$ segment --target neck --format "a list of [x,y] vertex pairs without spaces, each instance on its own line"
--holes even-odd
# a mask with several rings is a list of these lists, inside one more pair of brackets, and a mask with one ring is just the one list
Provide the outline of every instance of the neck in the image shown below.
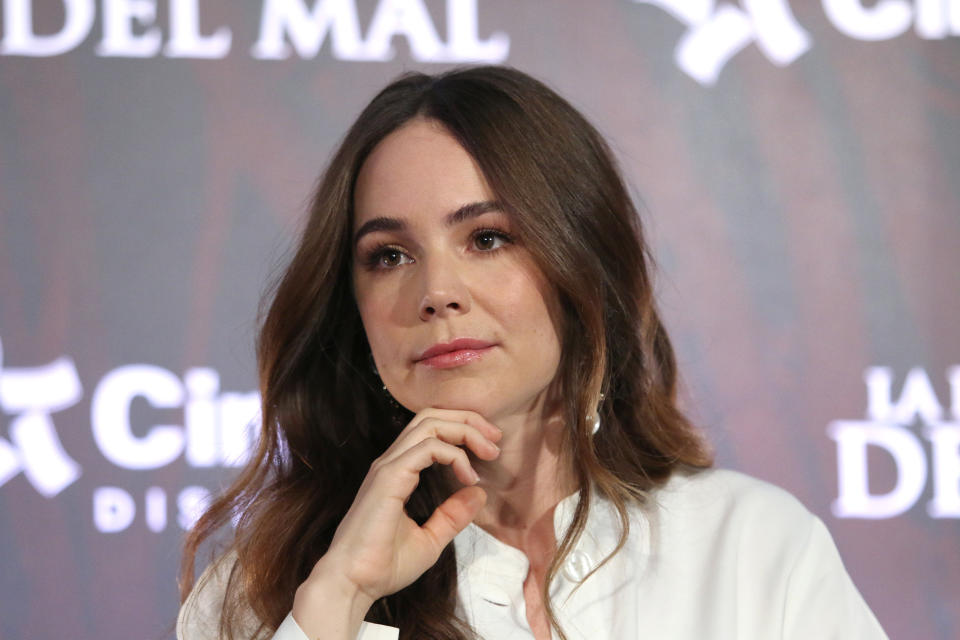
[[493,462],[472,460],[481,478],[480,485],[487,493],[487,504],[475,520],[476,524],[511,546],[527,550],[554,546],[553,513],[558,502],[575,491],[576,487],[568,458],[562,454],[563,428],[562,420],[556,417],[544,419],[542,410],[500,417],[494,421],[505,433],[498,445],[502,448],[500,456]]

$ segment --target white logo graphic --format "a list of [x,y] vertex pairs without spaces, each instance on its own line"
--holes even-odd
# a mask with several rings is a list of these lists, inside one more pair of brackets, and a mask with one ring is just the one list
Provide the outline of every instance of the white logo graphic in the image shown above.
[[[255,443],[260,414],[260,400],[258,392],[220,392],[220,376],[214,369],[200,367],[188,369],[182,379],[164,368],[145,364],[123,365],[107,373],[95,387],[91,400],[91,429],[94,442],[105,459],[120,469],[140,471],[161,468],[182,457],[192,468],[235,467],[245,464]],[[22,472],[31,485],[44,497],[53,498],[81,477],[80,465],[65,452],[50,415],[77,404],[84,394],[74,361],[65,355],[46,365],[34,367],[4,367],[2,345],[0,341],[0,411],[11,416],[8,441],[0,438],[0,487]],[[131,527],[138,513],[138,496],[142,495],[143,522],[151,532],[165,531],[172,508],[179,528],[189,529],[204,510],[212,493],[205,487],[189,485],[174,493],[169,487],[151,486],[139,495],[117,486],[96,487],[91,495],[94,528],[104,533],[118,533]],[[182,425],[161,424],[132,428],[130,410],[135,399],[143,400],[153,410],[183,409]]]
[[44,366],[21,368],[3,368],[3,347],[0,341],[0,408],[5,413],[14,416],[9,425],[10,442],[0,438],[0,487],[22,471],[29,482],[42,495],[49,498],[55,496],[75,481],[80,476],[81,468],[63,449],[50,414],[67,408],[77,403],[82,395],[81,385],[74,363],[70,358],[62,357]]
[[[254,445],[259,421],[259,394],[255,392],[221,392],[219,374],[214,369],[199,367],[187,370],[182,381],[170,371],[153,365],[136,364],[121,366],[107,373],[95,387],[91,401],[91,429],[94,442],[104,457],[119,468],[135,470],[157,469],[171,463],[183,455],[191,467],[236,467],[245,464]],[[83,391],[74,361],[65,355],[44,366],[5,368],[0,341],[0,411],[13,417],[9,427],[9,441],[0,438],[0,487],[22,471],[36,491],[49,498],[56,495],[80,477],[80,465],[66,453],[57,434],[51,414],[77,404],[82,399]],[[154,409],[183,409],[183,425],[154,425],[134,430],[130,418],[131,403],[139,397]]]
[[380,0],[363,41],[354,0],[319,0],[309,12],[300,0],[265,0],[258,39],[252,50],[252,56],[262,59],[283,59],[292,53],[283,36],[287,36],[300,58],[315,57],[326,36],[330,32],[333,55],[336,59],[362,61],[387,61],[396,57],[391,42],[394,36],[401,35],[408,40],[413,59],[423,62],[503,62],[509,53],[509,38],[504,32],[496,32],[487,41],[479,41],[477,34],[477,0],[447,0],[446,7],[449,34],[447,43],[442,42],[422,0]]
[[[675,48],[674,57],[676,64],[686,73],[703,85],[713,85],[727,62],[746,46],[754,42],[769,60],[779,66],[789,65],[812,46],[809,34],[797,22],[786,0],[740,0],[739,7],[714,0],[632,0],[637,3],[657,6],[689,27]],[[825,15],[837,30],[854,39],[870,41],[890,39],[902,35],[914,24],[917,35],[925,39],[940,39],[960,34],[960,0],[878,0],[872,3],[859,0],[821,0]]]
[[[837,517],[878,519],[894,517],[910,509],[919,499],[927,483],[928,473],[927,457],[921,439],[909,428],[916,423],[922,425],[922,435],[931,445],[932,498],[927,504],[927,513],[933,518],[960,518],[960,365],[948,369],[951,398],[950,412],[952,420],[947,420],[929,378],[922,368],[914,368],[906,376],[899,399],[893,400],[892,386],[893,374],[889,367],[874,367],[867,369],[864,375],[868,393],[867,420],[840,420],[830,423],[827,432],[836,443],[838,455],[838,497],[832,508]],[[884,494],[871,494],[869,489],[868,446],[876,447],[888,453],[895,465],[897,479],[894,487]]]
[[[133,495],[125,489],[113,486],[98,487],[93,491],[92,502],[93,522],[96,529],[103,533],[118,533],[129,529],[134,522],[137,514],[137,504]],[[196,486],[188,486],[179,492],[174,501],[177,514],[177,525],[184,530],[189,530],[207,507],[212,493],[204,487]],[[156,533],[164,531],[168,524],[169,505],[166,488],[151,486],[144,491],[143,518],[148,529]]]
[[[255,434],[253,428],[259,413],[259,396],[256,392],[242,393],[220,393],[219,373],[209,368],[194,368],[187,371],[182,381],[170,371],[153,365],[138,364],[118,367],[104,376],[94,391],[91,404],[91,425],[95,442],[106,459],[121,468],[139,470],[160,468],[169,464],[184,454],[188,463],[193,467],[242,466],[248,458]],[[184,409],[183,425],[152,425],[143,436],[135,435],[130,422],[130,405],[135,398],[142,398],[152,407],[158,409]]]
[[780,66],[788,65],[810,48],[810,36],[796,21],[786,0],[741,0],[742,9],[725,3],[717,7],[715,0],[633,0],[638,3],[655,5],[665,10],[689,27],[675,49],[675,61],[682,70],[702,84],[713,85],[729,59],[754,41],[770,61]]
[[[446,0],[447,42],[442,41],[423,0],[380,0],[375,8],[365,39],[362,35],[355,0],[263,0],[258,39],[250,51],[254,58],[272,60],[288,58],[294,51],[301,58],[315,58],[329,34],[333,58],[356,61],[388,61],[396,55],[390,43],[395,35],[407,39],[413,59],[422,62],[447,63],[453,62],[502,63],[509,54],[509,35],[498,31],[485,40],[478,37],[477,0]],[[87,39],[94,25],[98,6],[102,7],[103,36],[96,47],[96,55],[108,57],[147,58],[161,55],[171,58],[222,59],[229,54],[234,36],[227,25],[202,31],[199,0],[169,0],[169,25],[167,35],[157,23],[157,0],[61,0],[64,11],[64,23],[55,33],[36,34],[33,17],[33,0],[0,0],[3,4],[3,36],[0,42],[0,54],[43,57],[61,55],[74,49]]]

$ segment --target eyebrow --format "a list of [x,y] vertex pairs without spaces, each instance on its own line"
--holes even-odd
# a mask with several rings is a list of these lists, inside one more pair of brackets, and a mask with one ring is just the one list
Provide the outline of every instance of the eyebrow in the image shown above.
[[[462,206],[444,217],[444,226],[448,228],[460,224],[466,220],[471,219],[492,211],[503,211],[503,206],[500,202],[491,200],[470,203]],[[407,227],[407,223],[402,219],[387,217],[377,217],[367,221],[355,232],[353,240],[354,247],[364,235],[378,231],[404,231]]]

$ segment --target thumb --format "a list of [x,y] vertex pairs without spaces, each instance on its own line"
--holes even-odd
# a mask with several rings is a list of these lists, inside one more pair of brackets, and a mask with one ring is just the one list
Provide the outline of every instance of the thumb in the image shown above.
[[438,506],[432,515],[422,527],[425,532],[429,534],[437,546],[436,550],[437,556],[447,544],[474,519],[481,508],[485,505],[487,497],[484,490],[475,486],[471,486],[459,490]]

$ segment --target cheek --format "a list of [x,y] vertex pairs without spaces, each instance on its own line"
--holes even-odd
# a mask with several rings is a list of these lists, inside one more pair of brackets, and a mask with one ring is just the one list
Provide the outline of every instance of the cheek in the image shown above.
[[366,336],[375,360],[380,362],[385,354],[385,349],[389,347],[390,342],[389,327],[389,311],[391,307],[391,303],[377,287],[363,286],[355,288],[355,299]]
[[555,310],[559,305],[554,302],[555,295],[540,274],[529,269],[514,269],[511,274],[504,274],[499,280],[496,288],[495,303],[500,309],[505,325],[512,328],[511,332],[518,335],[529,350],[537,353],[539,359],[555,363],[559,360],[560,342],[558,328],[555,321]]

